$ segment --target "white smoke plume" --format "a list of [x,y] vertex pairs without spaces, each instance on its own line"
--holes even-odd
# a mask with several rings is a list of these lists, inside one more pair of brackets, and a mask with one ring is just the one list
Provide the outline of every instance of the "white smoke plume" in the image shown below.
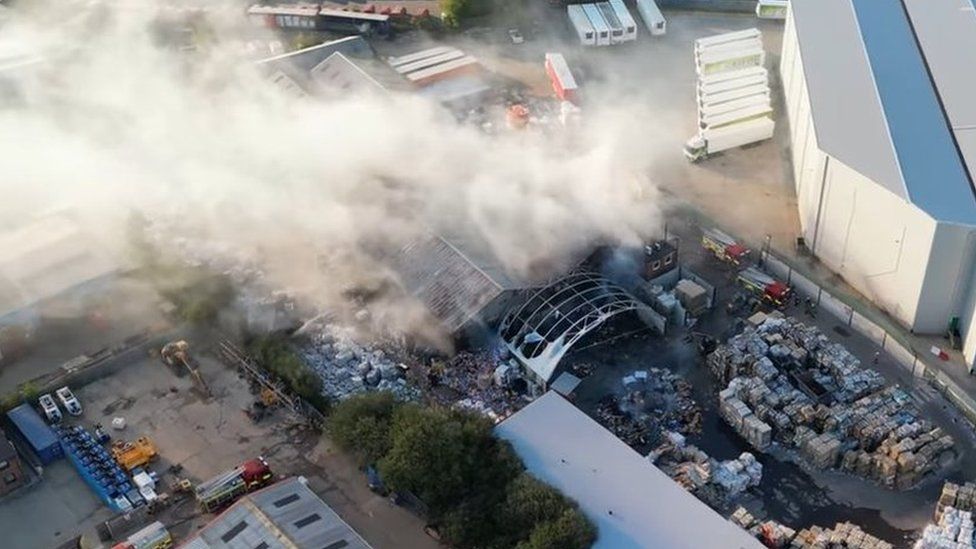
[[[292,98],[273,86],[242,51],[239,33],[245,22],[240,6],[214,18],[216,39],[192,54],[157,44],[150,30],[157,11],[141,4],[60,4],[52,9],[25,10],[23,1],[0,31],[0,52],[16,49],[45,56],[45,62],[28,70],[6,71],[1,77],[18,93],[0,97],[0,215],[8,226],[40,210],[67,206],[80,213],[94,229],[120,243],[126,218],[131,209],[180,221],[182,226],[265,258],[269,274],[284,287],[304,287],[309,297],[326,302],[358,277],[366,279],[364,246],[377,243],[398,245],[428,229],[479,235],[503,264],[516,273],[580,252],[596,241],[638,242],[660,227],[655,190],[636,176],[646,167],[631,137],[639,134],[636,121],[620,113],[586,117],[571,146],[535,132],[507,132],[492,137],[460,124],[442,108],[416,96],[352,97],[331,101]],[[324,276],[316,267],[316,255],[345,258],[350,268]]]

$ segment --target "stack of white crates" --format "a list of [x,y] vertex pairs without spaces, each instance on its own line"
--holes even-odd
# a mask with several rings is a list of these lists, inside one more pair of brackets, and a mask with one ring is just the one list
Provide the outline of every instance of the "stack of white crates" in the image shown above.
[[695,43],[695,56],[698,79],[697,89],[699,136],[703,142],[708,142],[709,153],[766,139],[772,136],[774,125],[772,115],[771,96],[761,33],[757,28],[697,39]]
[[606,46],[620,44],[636,40],[637,32],[637,26],[630,12],[622,0],[610,0],[605,2],[567,5],[567,14],[569,18],[570,24],[577,35],[581,45],[588,46]]

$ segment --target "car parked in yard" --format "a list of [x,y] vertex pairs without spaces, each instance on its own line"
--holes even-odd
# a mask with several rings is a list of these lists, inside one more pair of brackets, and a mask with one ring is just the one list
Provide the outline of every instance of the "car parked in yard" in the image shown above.
[[56,390],[56,394],[62,405],[69,414],[73,416],[80,416],[82,413],[82,407],[80,403],[67,386],[65,386]]
[[50,394],[44,394],[39,397],[38,403],[50,423],[59,423],[63,418],[62,414],[55,401]]

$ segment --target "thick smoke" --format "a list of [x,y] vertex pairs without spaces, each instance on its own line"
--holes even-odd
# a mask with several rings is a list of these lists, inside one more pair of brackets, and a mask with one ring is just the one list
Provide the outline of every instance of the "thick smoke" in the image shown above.
[[[67,206],[81,214],[92,229],[121,243],[127,214],[135,209],[264,259],[270,276],[283,287],[295,287],[326,303],[358,279],[374,279],[373,256],[365,252],[377,246],[395,247],[427,230],[478,236],[507,268],[522,275],[579,253],[598,241],[636,243],[660,226],[653,187],[635,176],[645,169],[632,141],[617,136],[634,136],[633,119],[616,113],[587,118],[571,139],[554,139],[538,132],[506,132],[492,137],[459,123],[442,108],[416,96],[352,97],[326,101],[288,96],[268,81],[244,52],[240,31],[245,19],[241,9],[222,11],[209,43],[189,53],[162,43],[151,29],[158,13],[149,7],[92,5],[55,8],[71,17],[53,17],[48,9],[18,15],[1,28],[0,52],[15,49],[45,56],[45,63],[3,73],[7,92],[0,114],[3,148],[0,163],[0,214],[9,225],[42,210]],[[343,267],[322,276],[319,257],[324,255]]]

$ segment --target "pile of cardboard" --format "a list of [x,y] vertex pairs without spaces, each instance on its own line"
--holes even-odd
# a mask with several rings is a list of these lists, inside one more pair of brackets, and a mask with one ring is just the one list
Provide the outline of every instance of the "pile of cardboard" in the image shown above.
[[926,526],[920,539],[915,544],[915,549],[974,549],[974,525],[971,511],[961,511],[949,505],[943,508],[937,524]]
[[837,548],[860,549],[892,549],[893,545],[867,533],[859,527],[849,522],[835,524],[834,529],[826,529],[816,526],[804,529],[797,533],[789,547],[793,549],[820,549]]
[[777,312],[755,319],[746,329],[710,354],[707,361],[710,371],[727,386],[719,394],[719,414],[756,449],[764,451],[775,441],[797,449],[814,467],[841,469],[892,487],[906,489],[916,485],[924,476],[938,467],[943,453],[953,450],[953,439],[921,417],[907,393],[896,387],[885,387],[879,373],[862,367],[857,359],[841,345],[832,342],[819,330]]
[[961,511],[972,511],[976,510],[976,483],[968,482],[961,486],[951,482],[946,482],[943,487],[941,494],[936,507],[935,518],[937,523],[940,519],[942,514],[946,508],[951,507]]
[[684,436],[675,432],[667,432],[663,438],[664,442],[648,454],[648,458],[680,485],[712,504],[720,504],[736,497],[748,489],[760,485],[763,469],[752,453],[744,452],[736,459],[719,462],[695,446],[686,443]]

